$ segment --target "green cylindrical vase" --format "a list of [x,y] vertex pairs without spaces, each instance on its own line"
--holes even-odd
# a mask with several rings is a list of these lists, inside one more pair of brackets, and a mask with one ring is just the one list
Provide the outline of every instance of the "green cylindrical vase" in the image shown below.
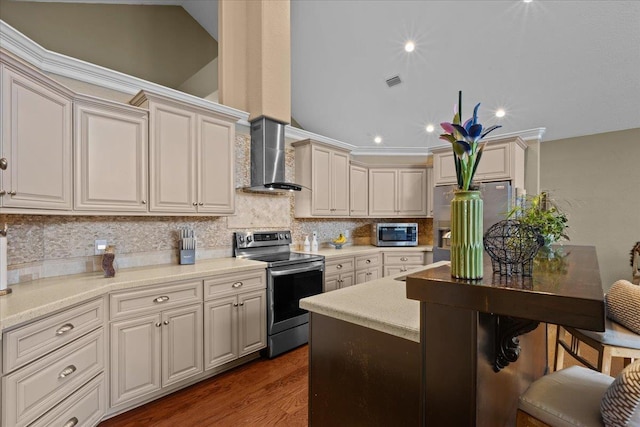
[[454,197],[451,203],[451,273],[453,277],[464,279],[479,279],[483,277],[483,202],[478,191],[465,191],[459,190],[454,193]]

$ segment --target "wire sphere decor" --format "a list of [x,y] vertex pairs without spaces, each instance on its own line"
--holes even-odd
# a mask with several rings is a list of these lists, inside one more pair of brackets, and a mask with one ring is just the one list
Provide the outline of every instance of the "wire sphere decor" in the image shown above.
[[533,268],[533,260],[539,250],[544,244],[544,238],[535,227],[522,223],[517,220],[503,220],[491,226],[484,235],[483,240],[485,251],[491,256],[493,272],[498,273],[503,276],[520,275],[525,276],[532,276]]

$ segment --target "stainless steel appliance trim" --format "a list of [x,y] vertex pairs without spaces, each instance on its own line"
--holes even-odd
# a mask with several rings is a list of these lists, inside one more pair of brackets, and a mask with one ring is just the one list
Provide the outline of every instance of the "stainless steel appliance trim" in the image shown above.
[[324,261],[313,261],[309,263],[301,263],[305,266],[301,267],[291,268],[291,266],[272,267],[268,269],[270,276],[276,277],[318,270],[320,271],[324,271]]

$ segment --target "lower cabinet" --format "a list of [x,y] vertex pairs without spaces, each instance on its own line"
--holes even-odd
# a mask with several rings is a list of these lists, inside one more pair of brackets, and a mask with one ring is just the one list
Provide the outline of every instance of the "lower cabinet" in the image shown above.
[[353,256],[349,257],[342,257],[325,260],[325,275],[324,292],[327,292],[346,287],[351,286],[355,284],[355,260]]
[[380,253],[361,256],[355,258],[356,272],[356,280],[355,284],[358,284],[377,279],[382,277],[382,264],[381,259],[382,257]]
[[266,276],[264,270],[258,270],[251,273],[241,274],[222,275],[205,280],[204,327],[204,347],[205,370],[212,369],[266,347],[267,316],[266,311]]
[[205,369],[211,369],[263,348],[266,346],[266,290],[260,290],[217,299],[205,303]]
[[413,252],[409,251],[405,252],[393,251],[395,252],[383,252],[383,273],[385,277],[388,276],[416,269],[426,264],[425,252]]

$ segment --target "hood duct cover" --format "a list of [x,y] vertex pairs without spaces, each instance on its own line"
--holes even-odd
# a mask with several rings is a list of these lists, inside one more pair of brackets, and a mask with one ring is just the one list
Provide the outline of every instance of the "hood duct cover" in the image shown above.
[[302,187],[296,184],[285,182],[285,138],[284,136],[285,124],[265,117],[261,117],[251,121],[251,185],[247,190],[265,192],[284,191],[300,191]]

